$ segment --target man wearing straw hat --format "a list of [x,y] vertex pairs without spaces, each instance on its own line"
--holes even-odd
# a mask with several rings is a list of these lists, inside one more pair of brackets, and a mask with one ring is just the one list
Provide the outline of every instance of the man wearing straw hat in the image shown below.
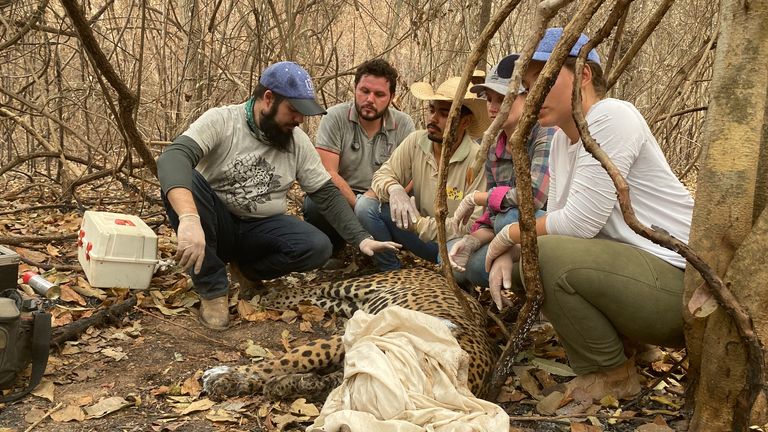
[[[396,241],[416,255],[426,260],[436,262],[438,254],[436,212],[434,203],[437,192],[438,163],[442,147],[443,136],[452,102],[460,81],[460,77],[451,77],[435,89],[428,83],[418,82],[411,85],[411,92],[417,99],[428,101],[429,106],[425,121],[427,125],[426,130],[416,131],[407,137],[373,176],[371,189],[357,201],[355,212],[364,227],[379,241]],[[468,170],[480,148],[470,136],[480,136],[489,124],[484,101],[465,89],[465,97],[461,110],[455,143],[450,150],[446,188],[448,212],[451,216],[466,194],[476,189],[485,190],[485,176],[479,176],[467,185]],[[401,265],[394,252],[382,252],[373,257],[378,268],[383,271],[398,269]],[[455,229],[449,218],[446,224],[448,239],[458,237],[468,232],[468,225],[458,225]],[[406,192],[405,186],[413,182],[412,197]],[[478,208],[469,223],[479,217],[482,209]]]

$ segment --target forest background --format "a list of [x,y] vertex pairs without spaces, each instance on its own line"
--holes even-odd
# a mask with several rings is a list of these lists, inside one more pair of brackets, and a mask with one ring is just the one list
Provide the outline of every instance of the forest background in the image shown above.
[[[410,83],[422,81],[438,84],[447,77],[460,74],[469,52],[499,1],[361,1],[333,0],[311,1],[209,1],[193,0],[149,2],[111,0],[104,2],[84,2],[86,19],[114,72],[135,97],[134,111],[135,125],[142,140],[155,156],[207,108],[246,100],[261,70],[274,61],[291,60],[301,64],[312,74],[321,102],[327,106],[350,99],[355,66],[368,59],[382,55],[400,71],[396,105],[423,124],[423,106],[408,93]],[[132,183],[157,197],[157,182],[140,169],[142,161],[128,153],[133,136],[117,121],[121,96],[89,60],[61,6],[55,2],[3,1],[0,43],[0,87],[3,143],[0,147],[1,173],[8,177],[44,175],[19,190],[6,190],[6,197],[19,196],[40,180],[32,192],[54,200],[78,192],[78,188],[100,176]],[[693,186],[713,61],[712,36],[716,29],[716,4],[705,0],[665,1],[660,9],[669,8],[660,24],[618,80],[609,95],[634,102],[649,121],[675,172]],[[657,2],[637,0],[615,33],[599,47],[607,73],[619,62],[657,8]],[[493,39],[480,69],[487,69],[506,54],[520,50],[530,30],[536,1],[522,1]],[[576,9],[576,2],[560,12],[551,25],[564,25]],[[318,118],[306,122],[304,129],[313,137]],[[41,7],[44,12],[34,24],[21,28]],[[602,21],[597,17],[587,34]]]

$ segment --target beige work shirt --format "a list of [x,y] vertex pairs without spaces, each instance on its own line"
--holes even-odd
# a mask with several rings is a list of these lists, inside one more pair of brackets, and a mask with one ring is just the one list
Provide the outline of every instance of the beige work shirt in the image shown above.
[[[395,150],[387,161],[373,175],[371,188],[382,202],[389,202],[388,188],[395,183],[405,186],[413,180],[413,193],[421,218],[416,225],[416,232],[423,241],[437,241],[437,232],[435,202],[438,178],[438,162],[433,155],[432,142],[428,139],[426,130],[419,130],[409,135]],[[484,175],[477,175],[473,182],[466,186],[467,172],[480,148],[466,133],[461,143],[449,160],[446,189],[447,196],[448,218],[446,222],[448,239],[462,236],[468,233],[473,222],[482,214],[483,207],[477,206],[468,224],[461,227],[460,232],[453,232],[450,228],[451,217],[465,195],[475,190],[485,191],[486,183]]]

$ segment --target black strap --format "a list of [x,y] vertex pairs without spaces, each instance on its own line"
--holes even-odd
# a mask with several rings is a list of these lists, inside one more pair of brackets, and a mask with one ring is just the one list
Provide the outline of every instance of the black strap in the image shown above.
[[34,323],[31,350],[32,369],[29,384],[23,391],[0,398],[0,403],[7,403],[16,401],[24,397],[36,388],[41,381],[47,366],[52,329],[51,328],[51,314],[43,312],[34,313]]

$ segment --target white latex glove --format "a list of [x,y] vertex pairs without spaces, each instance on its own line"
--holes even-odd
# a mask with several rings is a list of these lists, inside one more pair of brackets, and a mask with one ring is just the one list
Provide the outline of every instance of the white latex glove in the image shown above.
[[453,269],[462,272],[466,270],[467,263],[471,255],[481,247],[481,243],[480,240],[470,235],[466,235],[454,244],[449,252],[449,261]]
[[513,267],[519,259],[520,253],[517,245],[496,258],[493,262],[489,274],[489,287],[491,296],[494,303],[501,312],[503,305],[503,298],[501,294],[502,287],[507,290],[512,287],[512,273]]
[[517,244],[509,238],[509,225],[503,227],[490,243],[487,252],[485,265],[486,271],[490,271],[491,265],[495,259]]
[[384,242],[374,240],[372,237],[370,237],[365,239],[360,242],[359,247],[360,251],[366,255],[371,256],[375,253],[380,252],[390,251],[395,252],[403,246],[395,242],[388,241]]
[[473,191],[462,199],[452,217],[453,231],[459,233],[461,227],[468,223],[471,216],[476,205],[474,198],[476,191]]
[[177,231],[177,247],[176,260],[182,268],[187,269],[192,267],[195,274],[199,273],[202,266],[205,253],[205,235],[201,224],[199,215],[188,213],[179,215],[179,225]]
[[393,184],[388,188],[391,217],[396,224],[398,228],[407,230],[411,224],[415,223],[420,215],[415,203],[415,197],[409,197],[403,186],[399,184]]

